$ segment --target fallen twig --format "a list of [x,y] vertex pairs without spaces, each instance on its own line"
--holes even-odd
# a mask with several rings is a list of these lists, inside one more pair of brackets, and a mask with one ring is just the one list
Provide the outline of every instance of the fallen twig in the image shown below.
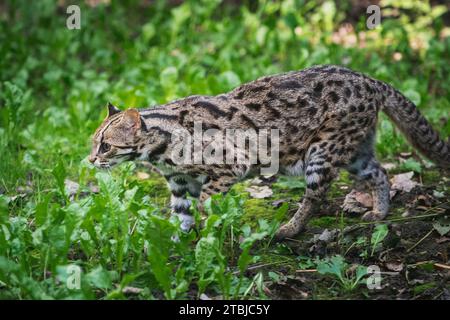
[[448,265],[438,263],[434,263],[434,266],[438,268],[447,269],[445,270],[450,270],[450,266]]
[[317,272],[317,269],[303,269],[305,270],[299,269],[301,270],[296,270],[296,273],[310,273]]
[[436,213],[432,214],[422,215],[408,217],[398,218],[387,220],[364,222],[360,222],[362,223],[355,224],[355,226],[359,226],[375,224],[386,222],[387,223],[402,221],[417,219],[425,218],[430,217],[438,216],[439,215],[443,215],[440,213]]
[[419,245],[422,242],[429,236],[431,235],[434,230],[434,229],[433,227],[430,231],[417,242],[411,247],[406,251],[409,252]]
[[[276,265],[284,263],[291,261],[291,259],[287,259],[289,260],[286,260],[275,262],[263,264],[254,265],[247,268],[246,271],[254,270],[257,269],[265,267],[270,266]],[[236,275],[240,273],[240,270],[238,270],[233,272],[233,275]]]
[[379,273],[379,274],[386,275],[394,276],[398,276],[400,273],[401,272],[386,271],[382,271],[380,272]]
[[419,265],[434,263],[434,261],[433,260],[429,260],[427,261],[423,261],[417,262],[413,264],[409,264],[405,266],[408,268],[408,267],[412,267],[421,266]]
[[410,267],[415,267],[426,264],[432,264],[433,266],[434,267],[440,269],[450,270],[450,265],[448,265],[440,263],[436,263],[432,260],[427,260],[429,261],[422,261],[412,264],[407,265],[408,269]]
[[[450,203],[450,201],[449,201],[438,204],[437,206],[436,206],[427,210],[421,215],[406,217],[397,218],[393,219],[387,219],[383,221],[387,223],[393,222],[404,221],[424,218],[438,216],[443,214],[441,213],[426,214],[426,213],[431,212],[439,208],[443,205],[448,204]],[[363,222],[355,224],[353,225],[356,226],[360,226],[381,223],[381,221],[371,221],[367,222]]]
[[[400,272],[380,271],[379,274],[386,275],[396,276],[400,274]],[[294,272],[299,273],[312,273],[317,272],[317,269],[307,269],[303,270],[301,269]]]

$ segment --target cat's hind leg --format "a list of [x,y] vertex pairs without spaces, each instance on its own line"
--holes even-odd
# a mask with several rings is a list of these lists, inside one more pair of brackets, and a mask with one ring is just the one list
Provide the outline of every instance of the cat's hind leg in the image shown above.
[[372,221],[384,219],[388,213],[389,209],[389,199],[390,201],[389,193],[390,187],[388,179],[384,169],[375,158],[372,151],[370,152],[359,156],[347,169],[351,174],[356,175],[356,179],[365,184],[371,189],[373,201],[373,210],[365,213],[362,219],[368,221]]

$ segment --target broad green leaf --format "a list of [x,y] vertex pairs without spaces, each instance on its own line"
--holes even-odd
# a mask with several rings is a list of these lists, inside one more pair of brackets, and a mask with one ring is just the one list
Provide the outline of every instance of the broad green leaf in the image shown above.
[[433,223],[433,226],[436,231],[442,236],[443,236],[450,232],[450,219],[441,219]]
[[99,266],[93,270],[86,275],[87,280],[91,283],[94,287],[102,289],[109,289],[113,286],[112,285],[111,277],[108,271],[104,269],[100,266]]
[[343,273],[347,266],[347,263],[345,262],[343,257],[339,255],[335,255],[329,259],[319,261],[317,265],[317,271],[321,274],[330,274],[334,275],[339,279],[344,282]]

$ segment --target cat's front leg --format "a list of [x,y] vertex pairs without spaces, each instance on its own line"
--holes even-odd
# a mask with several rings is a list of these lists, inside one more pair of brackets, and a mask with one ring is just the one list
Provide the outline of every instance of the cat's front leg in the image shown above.
[[171,199],[171,216],[178,218],[181,222],[180,227],[182,231],[187,232],[193,227],[195,223],[194,218],[190,212],[191,201],[185,197],[177,197],[172,194]]
[[185,232],[189,232],[195,223],[195,219],[191,213],[190,208],[193,202],[187,197],[189,195],[195,198],[199,198],[198,206],[200,211],[203,212],[203,204],[212,194],[219,193],[226,193],[237,180],[237,178],[227,173],[221,175],[192,177],[188,175],[173,175],[167,178],[171,192],[171,208],[172,216],[177,216],[181,223],[180,228]]
[[202,191],[199,198],[201,207],[203,204],[211,195],[218,193],[222,193],[223,194],[227,193],[230,188],[237,182],[237,178],[229,174],[225,175],[221,175],[213,176],[208,178],[207,182],[204,183],[202,187]]
[[325,161],[328,157],[325,151],[313,145],[312,149],[317,151],[311,151],[310,157],[307,162],[305,173],[307,186],[303,199],[297,211],[290,220],[290,221],[280,227],[275,236],[276,240],[282,240],[286,238],[291,238],[295,236],[304,229],[309,218],[319,209],[334,178],[337,174],[337,170],[333,167],[331,162]]
[[195,222],[194,218],[190,211],[192,203],[190,199],[188,199],[188,195],[197,198],[200,196],[201,188],[201,184],[197,183],[192,179],[188,176],[184,175],[175,175],[168,178],[169,187],[171,192],[171,198],[170,202],[171,210],[171,215],[176,217],[181,221],[180,227],[182,231],[187,232],[194,226]]

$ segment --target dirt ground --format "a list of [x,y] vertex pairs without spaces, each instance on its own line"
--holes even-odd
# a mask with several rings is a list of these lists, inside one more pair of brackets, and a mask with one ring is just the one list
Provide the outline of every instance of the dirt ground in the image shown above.
[[274,272],[283,275],[277,281],[269,282],[266,292],[270,299],[435,299],[450,300],[450,222],[449,181],[445,172],[424,172],[419,177],[422,183],[408,192],[398,192],[392,197],[390,214],[383,223],[387,224],[389,231],[380,248],[372,254],[364,254],[365,246],[358,245],[357,240],[363,237],[370,239],[376,223],[364,223],[357,214],[342,214],[343,194],[335,194],[324,207],[321,214],[311,220],[306,231],[297,238],[286,241],[283,245],[290,251],[289,256],[297,261],[308,258],[324,258],[340,254],[350,266],[347,272],[351,272],[358,265],[368,266],[373,265],[379,267],[381,272],[380,288],[369,289],[363,284],[350,291],[343,289],[335,278],[319,274],[313,267],[304,266],[303,268],[296,263],[269,263],[263,268],[267,273]]

